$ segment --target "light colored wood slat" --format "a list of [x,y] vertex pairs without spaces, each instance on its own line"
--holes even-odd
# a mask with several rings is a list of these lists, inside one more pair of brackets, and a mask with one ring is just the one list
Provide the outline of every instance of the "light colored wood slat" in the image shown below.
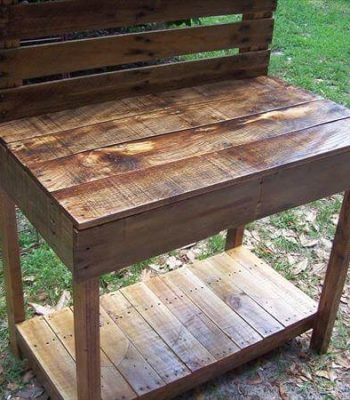
[[268,313],[243,290],[237,286],[234,282],[230,280],[219,270],[215,266],[215,259],[211,261],[204,261],[196,263],[189,270],[200,279],[222,300],[252,327],[264,337],[265,337],[282,330],[284,325],[280,323]]
[[[264,88],[250,85],[242,93],[240,89],[234,88],[231,93],[219,93],[206,99],[204,95],[199,95],[201,100],[187,103],[173,99],[171,106],[165,107],[166,99],[161,103],[156,102],[156,107],[152,110],[145,108],[149,111],[140,115],[127,115],[108,122],[66,130],[52,134],[44,134],[38,135],[36,129],[31,128],[31,138],[19,140],[18,132],[13,132],[5,126],[2,136],[10,148],[22,162],[28,165],[70,155],[81,152],[123,143],[131,140],[144,139],[157,135],[171,133],[182,129],[199,127],[204,125],[231,119],[245,118],[266,112],[270,112],[304,104],[317,100],[317,98],[306,93],[288,90],[283,86],[272,90],[268,87]],[[301,114],[294,117],[301,118],[304,111],[308,114],[307,110],[301,108]],[[241,127],[239,123],[237,129]]]
[[199,279],[186,268],[182,268],[165,275],[163,279],[167,284],[176,286],[182,290],[214,323],[240,347],[243,348],[262,340],[262,336],[258,333],[237,314],[220,299]]
[[[119,372],[113,365],[104,352],[101,350],[101,376],[102,398],[104,400],[129,399],[133,399],[137,396]],[[75,360],[75,349],[73,313],[68,307],[60,311],[52,314],[48,316],[44,317],[47,323],[55,333],[67,350],[73,359]]]
[[151,66],[135,68],[113,72],[74,78],[45,83],[28,85],[24,87],[4,90],[0,92],[2,99],[0,107],[0,121],[4,121],[83,106],[89,104],[169,90],[222,80],[250,78],[266,74],[269,57],[269,50],[238,55],[192,61],[187,61]]
[[[19,333],[29,349],[30,353],[30,357],[34,359],[40,366],[41,372],[47,380],[52,382],[53,386],[56,390],[56,398],[59,399],[77,400],[76,379],[76,375],[75,364],[72,358],[54,333],[47,324],[43,317],[37,317],[22,324],[16,325]],[[53,387],[48,383],[51,389]]]
[[344,120],[292,133],[267,140],[258,141],[241,146],[206,155],[199,159],[195,157],[173,163],[169,163],[161,166],[151,167],[143,171],[112,177],[56,192],[54,196],[73,216],[81,228],[87,228],[91,224],[104,223],[114,218],[117,213],[119,217],[136,213],[184,199],[191,194],[191,196],[217,189],[243,178],[272,174],[274,169],[295,165],[299,162],[305,164],[323,156],[327,153],[339,151],[344,152],[347,146],[350,118]]
[[350,255],[350,192],[346,191],[344,197],[333,245],[324,283],[318,310],[318,317],[314,329],[311,342],[311,348],[321,353],[326,353],[329,346],[343,291],[349,269]]
[[276,291],[274,286],[270,284],[267,280],[263,281],[261,280],[257,281],[252,279],[253,275],[229,256],[225,254],[221,254],[212,259],[207,261],[215,266],[218,271],[222,272],[223,276],[233,281],[241,289],[245,292],[259,304],[277,320],[284,325],[290,325],[303,318],[304,312],[294,306],[294,307],[285,302],[284,298],[281,298],[280,293]]
[[8,328],[10,345],[12,353],[18,357],[20,354],[16,334],[16,324],[24,321],[25,317],[24,300],[22,282],[19,241],[17,229],[16,212],[15,205],[6,193],[0,188],[0,242],[2,253],[1,255],[3,268],[3,275],[5,290],[7,315],[8,319]]
[[78,283],[73,279],[74,328],[75,344],[75,351],[77,382],[78,400],[101,400],[101,363],[100,340],[99,317],[99,278],[93,278],[93,279]]
[[[142,283],[141,283],[121,289],[122,293],[174,352],[186,365],[189,369],[193,372],[210,364],[215,362],[215,358],[195,339],[181,323],[153,293]],[[187,350],[191,348],[190,352]]]
[[138,312],[121,293],[117,292],[110,295],[106,295],[101,298],[101,304],[105,311],[124,333],[147,361],[167,384],[190,374],[189,370],[179,359],[142,317]]
[[100,323],[101,347],[104,352],[127,381],[132,388],[140,397],[151,392],[157,393],[165,383],[152,367],[148,363],[122,331],[114,322],[103,308],[101,308]]
[[30,46],[13,49],[0,50],[0,68],[10,79],[25,79],[103,67],[119,65],[159,59],[187,54],[241,47],[243,45],[256,44],[264,46],[272,40],[273,19],[263,19],[261,20],[227,24],[163,30],[112,36],[47,44],[39,46]]
[[289,281],[283,278],[278,272],[271,268],[262,260],[242,246],[227,252],[229,255],[242,265],[244,265],[252,274],[256,275],[265,280],[268,280],[283,291],[285,298],[292,299],[294,303],[298,301],[298,306],[301,306],[305,309],[310,310],[315,309],[316,305],[312,299]]
[[57,2],[44,2],[37,4],[22,4],[8,8],[9,22],[5,29],[1,31],[1,38],[10,38],[14,37],[30,38],[77,31],[92,30],[142,24],[153,22],[162,22],[217,15],[233,14],[251,11],[273,11],[276,7],[276,0],[254,0],[248,3],[244,0],[208,0],[204,2],[200,0],[182,0],[175,3],[170,0],[164,0],[156,3],[152,0],[130,0],[126,2],[122,0],[113,0],[91,1],[87,3],[83,0],[74,1],[66,0]]
[[[69,156],[36,165],[31,165],[31,171],[49,191],[58,191],[107,178],[138,171],[142,173],[147,168],[173,163],[189,158],[202,156],[268,139],[311,127],[315,125],[330,122],[350,115],[343,107],[335,108],[334,103],[319,101],[309,103],[273,112],[277,118],[270,117],[271,113],[256,115],[242,119],[235,119],[187,129],[192,123],[183,123],[183,117],[179,115],[165,116],[161,119],[162,123],[159,127],[159,120],[152,126],[152,130],[157,136],[150,136],[148,129],[143,127],[144,121],[137,122],[132,126],[132,130],[139,131],[148,138],[142,140],[127,142],[119,145],[106,147]],[[59,145],[56,153],[50,154],[50,149],[56,148],[49,143],[44,143],[49,158],[54,157],[60,153],[75,152],[79,146],[75,147],[72,140],[72,145]],[[220,119],[220,116],[213,116],[207,108],[202,107],[202,111],[210,117],[203,117],[203,124],[211,119]],[[21,152],[22,144],[11,146],[16,155]],[[288,114],[292,115],[286,119],[279,120],[278,115]],[[201,118],[195,115],[193,121],[195,125]],[[90,137],[86,136],[82,141],[91,143]],[[184,118],[192,119],[191,111]],[[36,158],[42,157],[42,153],[38,152]],[[29,148],[29,158],[32,152]],[[21,161],[27,164],[26,159]],[[17,145],[19,152],[15,151]],[[128,137],[133,137],[131,132]],[[131,131],[128,126],[126,130]],[[60,140],[56,138],[55,142]]]
[[239,347],[210,320],[185,294],[174,285],[169,285],[160,277],[155,277],[145,283],[152,291],[169,310],[204,347],[218,360],[225,358],[229,354],[239,351]]

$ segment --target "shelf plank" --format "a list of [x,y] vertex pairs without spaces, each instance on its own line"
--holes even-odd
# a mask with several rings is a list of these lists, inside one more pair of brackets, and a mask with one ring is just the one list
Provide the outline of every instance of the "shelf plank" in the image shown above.
[[[114,368],[112,363],[103,351],[101,351],[101,363],[102,397],[103,400],[115,400],[115,398],[122,398],[126,400],[132,399],[136,397],[135,392],[131,389],[129,385],[119,372],[118,370]],[[47,323],[55,333],[73,359],[76,360],[75,353],[74,326],[73,313],[71,309],[67,308],[45,317]]]
[[[247,250],[238,247],[233,255],[224,253],[196,263],[191,267],[185,267],[100,297],[100,319],[102,396],[103,400],[169,399],[233,368],[243,364],[275,348],[296,336],[312,328],[317,314],[315,303],[272,269]],[[67,308],[46,317],[37,317],[16,325],[21,349],[44,381],[45,386],[54,400],[77,400],[73,319],[72,309]],[[283,290],[270,293],[278,284]],[[288,293],[288,303],[283,297],[284,292]],[[303,306],[294,314],[299,302]]]
[[159,277],[156,277],[145,283],[152,291],[169,310],[206,349],[218,360],[224,358],[229,354],[239,351],[239,347],[216,325],[201,311],[199,307],[188,298],[187,295],[174,285],[166,284],[164,280]]
[[128,338],[147,361],[165,382],[169,383],[189,374],[190,371],[145,320],[120,292],[116,292],[111,295],[102,296],[101,301],[101,306]]
[[177,355],[187,366],[191,371],[195,371],[204,367],[209,364],[215,362],[215,358],[196,340],[186,328],[167,308],[142,282],[125,288],[120,290],[144,318],[172,349]]
[[272,334],[282,330],[284,326],[280,323],[267,312],[245,292],[232,281],[225,279],[225,277],[221,272],[214,268],[210,262],[202,261],[197,268],[192,268],[189,270],[198,277],[221,299],[233,310],[238,314],[252,327],[264,337],[270,336]]
[[204,283],[188,270],[184,268],[169,273],[163,278],[167,283],[175,285],[185,292],[190,299],[197,304],[206,315],[241,348],[249,346],[262,340],[262,336],[249,325],[237,314],[234,312],[205,285]]

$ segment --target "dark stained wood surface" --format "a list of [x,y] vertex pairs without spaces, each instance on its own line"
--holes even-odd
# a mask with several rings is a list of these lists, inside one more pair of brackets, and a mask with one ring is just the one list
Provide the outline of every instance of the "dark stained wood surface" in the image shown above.
[[[86,70],[102,67],[129,64],[145,61],[154,60],[194,53],[236,48],[246,45],[256,44],[267,49],[272,39],[273,27],[273,19],[266,18],[253,21],[245,21],[235,23],[185,28],[159,30],[147,32],[118,35],[88,39],[54,43],[38,46],[28,46],[11,49],[0,50],[0,65],[6,79],[26,79],[63,73]],[[4,78],[0,78],[0,84]]]
[[87,4],[86,0],[65,0],[53,2],[44,2],[37,4],[22,4],[4,7],[3,14],[7,17],[5,25],[0,31],[0,39],[45,37],[49,35],[100,29],[122,27],[155,22],[161,22],[181,20],[190,18],[242,13],[246,12],[275,11],[277,0],[253,0],[248,2],[244,0],[196,0],[180,0],[176,2],[169,0],[130,0],[126,1],[120,0],[90,0]]
[[[169,0],[115,0],[91,1],[71,0],[13,4],[13,0],[0,3],[2,19],[0,30],[0,97],[0,122],[62,110],[75,108],[84,105],[160,91],[227,79],[242,79],[267,74],[270,57],[269,47],[272,40],[273,28],[273,12],[276,7],[276,0],[254,0],[247,2],[243,0],[211,0],[203,2],[199,0],[180,0],[176,2]],[[256,18],[225,24],[218,23],[191,27],[178,27],[170,22],[201,17],[231,15],[246,15],[255,12]],[[65,40],[42,44],[36,41],[29,45],[20,45],[22,39],[39,39],[56,34],[65,34]],[[226,55],[211,56],[210,51],[237,50]],[[24,86],[13,88],[8,82],[24,81]],[[104,35],[97,35],[96,30],[113,28]],[[16,46],[1,46],[1,41],[5,43],[14,42]],[[186,54],[198,55],[184,62]],[[240,55],[238,49],[252,49]],[[126,32],[115,30],[121,27],[129,28]],[[79,33],[84,33],[83,38],[79,39]],[[146,31],[143,24],[148,24]]]
[[[316,157],[325,157],[328,153],[348,150],[349,142],[350,111],[341,106],[285,84],[273,78],[262,77],[249,80],[223,82],[140,97],[138,106],[126,100],[115,103],[107,103],[105,111],[99,106],[89,106],[73,113],[73,118],[58,112],[55,124],[55,114],[4,124],[2,136],[3,146],[22,163],[67,214],[77,228],[83,229],[179,201],[189,197],[228,186],[258,174],[269,174],[294,163],[307,163]],[[79,128],[79,123],[86,113],[94,113],[94,107],[98,111]]]
[[[291,297],[286,300],[281,289],[265,298],[270,308],[260,302],[256,292],[256,275],[250,272],[252,262],[260,261],[248,251],[238,247],[234,255],[221,254],[199,263],[195,267],[183,268],[145,282],[139,283],[101,297],[100,320],[101,346],[100,344],[101,364],[102,400],[168,399],[271,350],[299,334],[311,328],[316,318],[317,305],[304,294],[303,312],[299,311],[300,294],[297,288],[280,276],[278,283],[280,288],[286,288]],[[67,308],[45,317],[37,317],[16,326],[22,346],[34,365],[39,362],[47,375],[47,386],[51,388],[51,393],[60,393],[57,399],[76,400],[74,367],[75,363],[73,313]],[[275,288],[276,276],[272,268],[264,264],[259,270],[259,293]],[[205,274],[199,273],[204,267]],[[298,312],[298,319],[293,316]]]

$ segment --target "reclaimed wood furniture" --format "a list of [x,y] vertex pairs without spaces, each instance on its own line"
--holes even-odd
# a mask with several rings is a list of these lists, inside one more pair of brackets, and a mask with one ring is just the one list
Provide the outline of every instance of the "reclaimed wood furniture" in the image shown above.
[[[90,0],[67,0],[24,4],[11,0],[1,0],[0,99],[0,220],[11,345],[14,353],[26,355],[54,399],[102,400],[169,398],[264,353],[307,330],[313,329],[312,348],[324,353],[327,349],[348,267],[350,250],[350,192],[346,192],[319,306],[241,245],[245,224],[255,220],[350,188],[350,110],[272,77],[267,77],[275,0]],[[74,291],[74,306],[48,316],[25,320],[14,203],[16,203],[72,272]],[[226,252],[184,268],[99,298],[99,276],[153,256],[207,237],[228,228]],[[225,14],[243,14],[241,22],[207,26],[175,28],[41,44],[25,41],[70,32],[79,32]],[[193,61],[168,60],[186,54],[233,48],[241,49],[237,54]]]

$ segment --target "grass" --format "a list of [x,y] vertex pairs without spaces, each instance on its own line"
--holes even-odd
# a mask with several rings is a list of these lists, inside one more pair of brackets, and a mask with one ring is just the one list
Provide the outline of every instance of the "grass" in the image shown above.
[[[293,84],[306,88],[350,107],[350,69],[349,65],[350,53],[350,4],[348,0],[280,0],[277,15],[276,31],[273,46],[270,73],[281,77]],[[312,248],[305,248],[300,242],[300,234],[316,240],[331,239],[335,230],[335,216],[339,210],[341,201],[339,195],[329,199],[321,200],[305,208],[288,211],[248,226],[247,244],[254,244],[256,252],[289,278],[296,280],[301,287],[310,293],[315,293],[319,280],[312,270],[303,271],[296,276],[294,272],[295,264],[288,259],[289,254],[298,254],[297,258],[306,257],[310,260],[310,264],[326,263],[322,246],[316,250]],[[21,234],[21,246],[23,250],[23,267],[26,301],[55,305],[63,290],[71,290],[71,275],[44,242],[33,248],[36,238],[35,232]],[[22,363],[15,361],[7,352],[7,337],[4,290],[1,285],[0,294],[0,362],[5,370],[0,386],[0,397],[4,395],[8,382],[21,384]],[[157,263],[157,258],[133,266],[128,269],[102,277],[102,291],[114,290],[139,280],[143,269],[151,263]],[[337,324],[337,334],[334,340],[334,348],[349,350],[350,329],[348,325],[341,317]],[[224,235],[218,235],[207,240],[199,259],[221,251],[224,247]],[[204,19],[202,22],[219,23],[233,21],[236,17],[222,17],[218,18]]]

